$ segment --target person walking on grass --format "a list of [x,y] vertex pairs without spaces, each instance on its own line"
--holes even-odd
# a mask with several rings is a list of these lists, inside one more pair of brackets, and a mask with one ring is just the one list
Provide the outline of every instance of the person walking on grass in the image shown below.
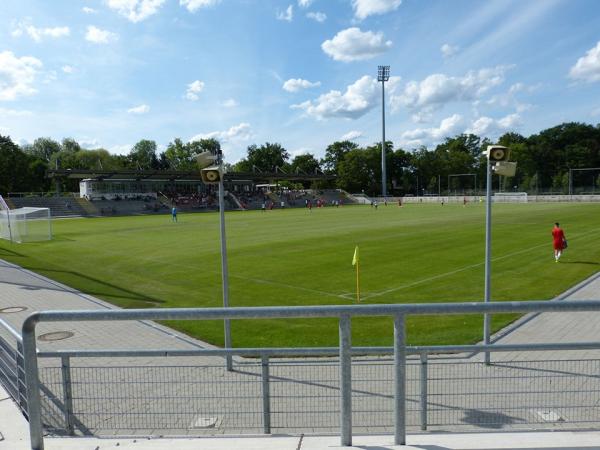
[[172,222],[177,222],[177,210],[176,206],[173,206],[172,209]]
[[562,254],[562,251],[566,248],[567,244],[566,238],[564,232],[560,226],[558,222],[556,222],[552,230],[553,243],[555,262],[559,262],[559,260]]

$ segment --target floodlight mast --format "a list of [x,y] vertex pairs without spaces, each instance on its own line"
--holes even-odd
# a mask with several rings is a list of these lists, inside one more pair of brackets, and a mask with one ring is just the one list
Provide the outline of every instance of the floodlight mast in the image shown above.
[[384,86],[385,82],[389,80],[390,74],[390,66],[378,66],[378,82],[381,82],[382,86],[382,134],[381,151],[382,183],[382,195],[384,198],[387,196],[386,183],[386,163],[385,140],[385,93]]

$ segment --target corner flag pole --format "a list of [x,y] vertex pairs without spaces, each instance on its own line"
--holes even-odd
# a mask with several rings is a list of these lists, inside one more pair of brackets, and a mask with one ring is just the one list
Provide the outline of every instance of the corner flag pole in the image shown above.
[[358,244],[355,248],[354,257],[353,255],[352,265],[356,266],[356,288],[357,302],[360,303],[360,284],[359,279],[360,281],[359,274],[359,249]]

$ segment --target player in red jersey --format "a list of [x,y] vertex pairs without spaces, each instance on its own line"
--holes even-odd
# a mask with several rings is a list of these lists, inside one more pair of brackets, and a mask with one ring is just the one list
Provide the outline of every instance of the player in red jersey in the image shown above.
[[553,242],[554,254],[555,258],[555,262],[558,262],[562,254],[562,250],[566,247],[566,239],[563,231],[560,227],[559,223],[557,221],[552,230]]

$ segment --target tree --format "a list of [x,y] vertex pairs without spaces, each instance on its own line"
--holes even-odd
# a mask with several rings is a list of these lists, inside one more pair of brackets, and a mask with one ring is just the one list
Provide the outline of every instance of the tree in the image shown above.
[[30,161],[28,156],[7,136],[0,135],[0,194],[5,194],[11,191],[24,191],[29,190],[29,185],[27,182]]
[[204,138],[202,139],[196,140],[189,143],[190,147],[195,153],[199,153],[203,152],[208,151],[215,155],[219,154],[221,151],[221,147],[220,143],[217,139],[213,138]]
[[65,152],[66,153],[75,153],[81,150],[81,146],[80,145],[75,139],[71,138],[64,138],[61,145],[61,151]]
[[50,138],[42,137],[35,139],[34,143],[25,150],[26,153],[43,161],[48,162],[51,160],[52,155],[61,151],[61,147],[59,143],[55,141]]
[[381,193],[381,160],[380,147],[376,145],[363,149],[358,148],[350,151],[345,154],[343,159],[339,162],[336,183],[339,188],[352,192],[360,192],[363,190],[370,195],[375,195]]
[[159,167],[159,163],[156,152],[157,146],[155,141],[151,140],[142,139],[133,146],[128,156],[129,161],[134,168],[138,168],[142,170],[156,169]]
[[329,173],[337,173],[339,164],[347,153],[358,148],[358,144],[347,140],[345,141],[337,141],[331,144],[326,148],[325,155],[321,162],[321,164],[324,170]]
[[290,165],[291,169],[294,173],[298,171],[307,174],[311,174],[315,173],[318,168],[320,171],[320,164],[318,160],[310,153],[305,153],[307,154],[298,155],[293,159]]
[[276,167],[284,168],[289,158],[289,153],[280,144],[267,142],[259,147],[254,144],[247,148],[247,157],[239,161],[236,165],[236,170],[244,172],[251,172],[257,169],[262,172],[270,173],[275,172]]
[[168,147],[164,153],[165,158],[168,162],[170,170],[196,170],[195,152],[192,151],[193,147],[189,143],[185,144],[182,142],[180,138],[176,138],[173,142],[169,143]]

